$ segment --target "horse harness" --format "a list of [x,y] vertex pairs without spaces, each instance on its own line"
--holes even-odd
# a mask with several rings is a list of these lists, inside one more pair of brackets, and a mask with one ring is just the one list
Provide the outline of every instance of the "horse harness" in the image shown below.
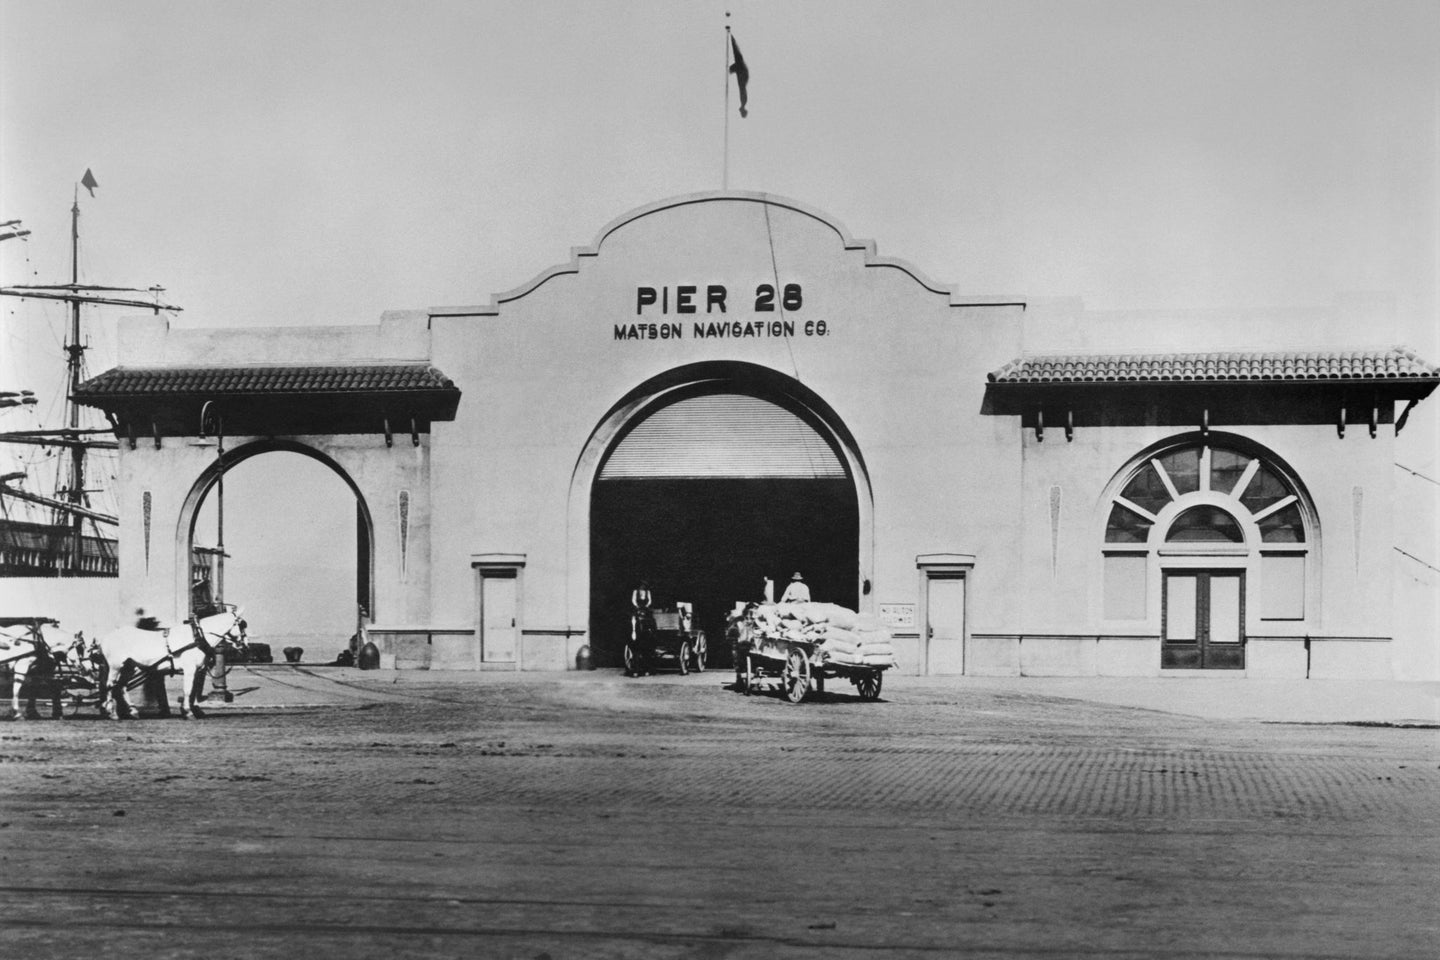
[[[28,651],[10,656],[4,659],[0,659],[0,666],[21,661],[32,657],[36,659],[37,663],[43,663],[49,660],[53,660],[48,644],[43,639],[21,638],[9,638],[13,642],[22,642],[32,645]],[[10,648],[10,643],[3,643],[6,649]]]

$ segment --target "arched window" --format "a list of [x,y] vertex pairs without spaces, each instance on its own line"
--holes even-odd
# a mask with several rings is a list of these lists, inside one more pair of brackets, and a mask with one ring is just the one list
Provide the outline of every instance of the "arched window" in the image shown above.
[[1164,567],[1206,565],[1206,557],[1217,558],[1211,565],[1243,571],[1247,605],[1258,620],[1301,620],[1305,618],[1308,564],[1314,515],[1290,474],[1242,442],[1233,445],[1217,440],[1183,442],[1133,462],[1112,486],[1104,534],[1104,615],[1106,620],[1151,620],[1156,615],[1153,590]]
[[1218,507],[1207,505],[1188,508],[1177,516],[1170,524],[1165,537],[1166,543],[1185,542],[1217,542],[1244,543],[1244,537],[1239,525],[1229,513]]
[[[1261,460],[1235,450],[1198,445],[1181,448],[1147,460],[1139,466],[1114,500],[1104,540],[1108,543],[1147,543],[1154,524],[1167,507],[1193,495],[1205,494],[1230,502],[1217,510],[1234,524],[1234,516],[1249,517],[1257,526],[1263,543],[1305,543],[1306,536],[1297,493],[1276,469]],[[1205,523],[1223,523],[1216,514],[1191,515],[1189,510],[1172,520],[1164,539],[1168,542],[1227,539],[1235,543],[1244,542],[1237,525],[1233,536],[1216,531],[1209,537],[1192,528]],[[1176,535],[1175,524],[1182,524],[1181,535]]]

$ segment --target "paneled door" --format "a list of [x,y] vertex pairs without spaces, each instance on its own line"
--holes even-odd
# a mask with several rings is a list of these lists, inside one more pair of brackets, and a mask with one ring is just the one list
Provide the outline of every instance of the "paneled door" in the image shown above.
[[927,593],[926,612],[926,673],[934,675],[964,673],[965,597],[965,578],[961,576],[931,576],[926,578]]
[[1244,603],[1244,572],[1236,570],[1186,570],[1165,572],[1164,579],[1162,641],[1162,669],[1243,669],[1245,664]]
[[516,658],[517,624],[517,580],[513,571],[488,571],[481,574],[481,653],[483,662],[514,662]]

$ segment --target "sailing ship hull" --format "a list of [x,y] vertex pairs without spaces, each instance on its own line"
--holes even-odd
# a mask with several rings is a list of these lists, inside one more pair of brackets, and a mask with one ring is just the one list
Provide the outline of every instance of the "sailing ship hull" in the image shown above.
[[82,536],[79,558],[74,555],[74,529],[70,526],[0,518],[0,578],[27,577],[118,577],[118,540],[90,535]]

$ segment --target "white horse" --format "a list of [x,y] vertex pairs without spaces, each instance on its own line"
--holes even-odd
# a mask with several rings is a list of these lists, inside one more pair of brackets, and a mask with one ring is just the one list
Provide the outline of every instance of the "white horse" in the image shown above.
[[[64,646],[65,638],[61,634],[56,623],[37,623],[32,626],[15,626],[0,630],[0,663],[9,667],[12,673],[11,709],[9,719],[39,719],[35,704],[38,694],[43,690],[48,693],[52,703],[52,718],[63,719],[60,685],[55,681],[57,658],[67,656]],[[20,704],[22,689],[28,682],[30,686],[26,709],[22,715]]]
[[[138,685],[145,677],[180,673],[182,677],[180,712],[182,718],[204,716],[197,704],[208,665],[215,653],[244,647],[246,624],[235,607],[228,607],[218,613],[193,621],[186,620],[184,627],[149,630],[131,626],[118,628],[100,639],[99,648],[107,669],[100,685],[103,697],[101,709],[106,716],[115,719],[133,716],[134,711],[126,695],[127,687]],[[168,704],[162,704],[162,712],[168,713]]]

